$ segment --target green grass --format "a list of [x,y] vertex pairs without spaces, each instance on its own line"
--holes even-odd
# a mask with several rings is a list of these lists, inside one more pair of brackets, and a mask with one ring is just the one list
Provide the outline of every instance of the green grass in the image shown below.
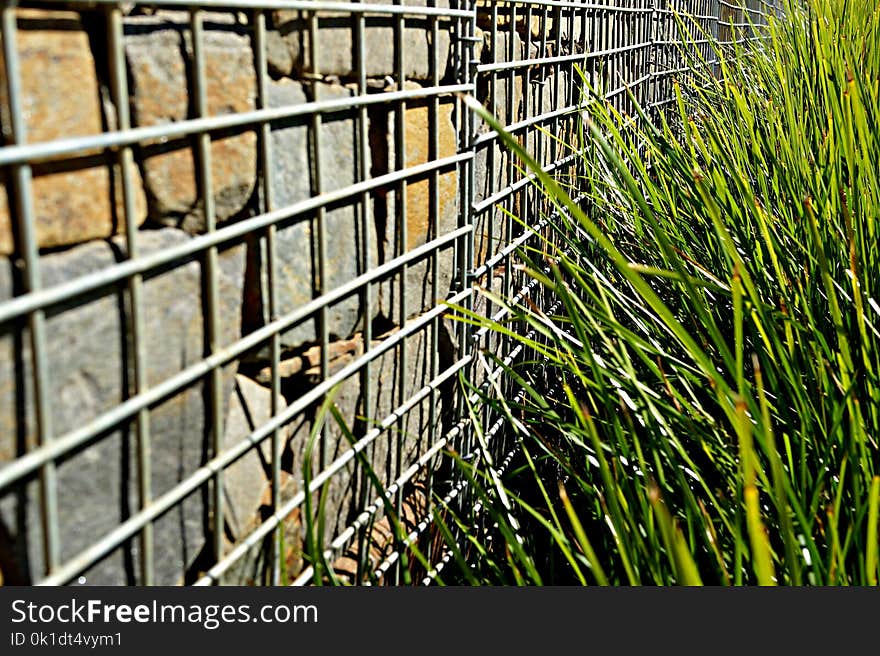
[[[548,318],[534,306],[511,305],[511,321],[491,327],[527,345],[534,358],[505,372],[525,398],[485,397],[520,440],[514,466],[503,475],[503,498],[487,464],[461,464],[485,510],[477,517],[447,511],[443,530],[460,531],[459,572],[446,581],[488,584],[877,584],[880,411],[880,241],[880,89],[880,21],[877,1],[807,0],[770,25],[765,48],[725,55],[717,78],[704,70],[687,89],[676,88],[677,101],[665,119],[634,122],[600,101],[591,102],[580,145],[585,173],[571,190],[540,173],[539,184],[560,215],[541,247],[522,254],[527,269],[560,309]],[[514,139],[502,133],[505,142],[531,171],[540,171]],[[474,109],[501,132],[496,121],[474,102]],[[587,192],[587,203],[574,203],[570,197]]]

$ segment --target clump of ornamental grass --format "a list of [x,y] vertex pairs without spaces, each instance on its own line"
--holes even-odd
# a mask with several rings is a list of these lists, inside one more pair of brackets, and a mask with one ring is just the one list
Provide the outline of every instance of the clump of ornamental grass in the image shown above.
[[699,584],[877,584],[880,410],[880,30],[877,1],[811,0],[787,6],[783,15],[756,31],[766,39],[718,53],[718,66],[696,62],[693,82],[675,86],[676,101],[665,116],[623,116],[598,98],[588,103],[581,141],[571,146],[583,154],[583,171],[574,188],[563,188],[542,170],[481,106],[472,104],[536,178],[556,210],[551,233],[538,249],[522,253],[525,270],[557,304],[556,313],[493,295],[491,301],[510,308],[511,320],[495,324],[474,314],[465,317],[528,347],[531,357],[505,370],[505,391],[482,399],[520,441],[511,465],[501,476],[491,458],[459,463],[482,516],[448,507],[440,520],[451,559],[461,566],[445,580],[474,583]]

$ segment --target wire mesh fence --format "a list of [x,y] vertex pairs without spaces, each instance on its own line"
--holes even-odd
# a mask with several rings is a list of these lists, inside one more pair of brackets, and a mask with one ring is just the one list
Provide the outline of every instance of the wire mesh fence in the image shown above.
[[[505,311],[474,291],[481,287],[541,303],[538,287],[515,268],[517,250],[529,247],[553,216],[544,198],[497,138],[462,102],[462,95],[476,96],[559,181],[575,186],[579,163],[576,136],[587,83],[623,112],[634,113],[636,104],[658,111],[672,99],[672,80],[688,78],[687,48],[713,63],[711,41],[731,44],[761,37],[755,29],[776,6],[760,0],[739,4],[713,0],[636,0],[626,3],[557,0],[503,1],[158,0],[145,5],[110,0],[2,4],[2,166],[5,188],[0,207],[0,570],[6,583],[200,584],[308,583],[321,573],[305,554],[319,552],[335,575],[352,582],[431,581],[450,556],[433,531],[432,512],[442,502],[468,504],[467,488],[441,456],[447,447],[469,458],[482,451],[503,468],[513,445],[488,407],[476,410],[487,434],[475,435],[471,404],[480,388],[510,385],[482,354],[488,350],[509,363],[526,355],[508,339],[455,319],[454,305],[502,320]],[[416,543],[434,567],[407,571],[407,543]],[[403,520],[407,535],[395,535],[387,519],[389,507]]]

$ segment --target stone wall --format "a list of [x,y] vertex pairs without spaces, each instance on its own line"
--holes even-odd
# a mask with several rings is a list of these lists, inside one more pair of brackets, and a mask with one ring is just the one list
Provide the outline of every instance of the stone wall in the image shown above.
[[[458,227],[459,169],[450,166],[439,174],[372,189],[318,209],[296,213],[275,224],[272,276],[265,229],[223,242],[212,265],[204,249],[147,270],[140,286],[141,329],[135,345],[132,287],[125,277],[45,308],[48,419],[52,437],[62,439],[103,419],[127,399],[137,398],[135,353],[139,350],[147,389],[165,383],[224,348],[383,263]],[[52,289],[128,260],[126,220],[135,228],[138,258],[186,246],[215,226],[224,227],[380,176],[459,152],[456,105],[448,95],[432,110],[428,99],[373,105],[361,114],[356,108],[289,117],[268,123],[268,161],[261,163],[261,129],[254,123],[210,132],[207,167],[196,134],[140,139],[132,145],[130,217],[125,215],[122,161],[113,151],[94,150],[34,164],[30,192],[41,285]],[[203,12],[204,107],[208,118],[358,97],[358,65],[351,17],[337,12],[320,12],[317,58],[300,11],[267,11],[267,79],[261,98],[253,14]],[[19,9],[17,37],[22,114],[28,144],[111,133],[119,128],[105,12],[73,7],[69,10]],[[214,456],[212,415],[220,414],[223,448],[233,447],[272,418],[270,343],[266,341],[227,360],[214,384],[206,374],[154,401],[148,408],[150,495],[154,500],[173,489]],[[96,433],[54,464],[59,565],[70,560],[141,509],[139,437],[136,412]],[[169,126],[198,117],[196,50],[189,12],[129,6],[124,10],[121,47],[129,93],[128,112],[132,128]],[[376,349],[447,295],[453,282],[453,249],[440,252],[435,286],[432,261],[422,260],[328,306],[326,316],[328,376],[364,354],[364,329],[371,327]],[[451,357],[444,321],[428,323],[370,364],[371,396],[364,399],[361,373],[348,376],[335,401],[350,427],[361,435],[434,377]],[[452,80],[451,19],[436,18],[438,39],[434,44],[432,18],[409,16],[402,22],[406,84],[396,84],[395,17],[375,15],[367,19],[364,93],[410,90]],[[0,326],[0,463],[10,463],[42,444],[30,326],[25,314]],[[211,488],[204,484],[151,524],[155,583],[174,584],[192,580],[213,561]],[[37,472],[0,491],[0,576],[7,582],[36,582],[47,574],[40,477]],[[271,448],[266,440],[227,467],[223,477],[225,543],[228,550],[260,523],[271,505]],[[280,413],[321,381],[321,333],[314,315],[280,332],[280,390],[273,409]],[[428,447],[444,409],[436,392],[404,415],[396,428],[383,433],[369,451],[386,484]],[[10,166],[0,196],[0,305],[26,293],[19,198]],[[320,398],[280,428],[284,499],[300,490],[304,454]],[[141,583],[138,534],[81,573],[89,584]],[[366,478],[351,465],[331,480],[325,503],[335,531],[351,521]],[[265,577],[265,554],[257,553],[232,569],[225,582],[258,582]],[[5,65],[0,82],[3,136],[8,145],[15,141]],[[339,429],[331,424],[324,429],[328,462],[350,447]],[[217,284],[215,340],[209,339],[209,269],[213,265]],[[326,279],[319,279],[319,221],[323,222]],[[295,552],[300,528],[292,528],[287,543]],[[203,167],[209,172],[211,203],[207,203]],[[401,352],[406,351],[407,371],[399,370]],[[396,138],[406,141],[401,162]]]

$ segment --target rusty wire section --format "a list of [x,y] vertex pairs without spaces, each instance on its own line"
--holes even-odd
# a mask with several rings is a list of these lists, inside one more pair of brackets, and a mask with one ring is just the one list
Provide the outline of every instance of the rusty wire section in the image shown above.
[[[5,190],[0,207],[0,567],[5,583],[198,584],[304,584],[333,576],[352,583],[431,582],[450,558],[430,519],[437,503],[472,504],[465,486],[441,455],[449,447],[468,458],[491,457],[498,471],[509,463],[512,443],[488,408],[478,410],[486,440],[476,440],[467,401],[479,390],[497,385],[515,395],[485,351],[510,364],[527,355],[509,339],[455,320],[445,301],[501,320],[505,312],[473,291],[481,286],[542,305],[539,289],[515,268],[517,249],[534,246],[551,216],[545,200],[492,132],[463,107],[461,95],[473,95],[495,114],[548,172],[575,189],[579,163],[577,115],[588,83],[623,112],[660,108],[672,98],[672,80],[687,77],[682,41],[712,63],[711,39],[729,44],[751,40],[776,4],[759,0],[742,5],[715,0],[634,0],[627,2],[424,0],[399,3],[298,0],[160,0],[143,5],[107,0],[4,3],[2,11],[2,168]],[[390,510],[403,520],[404,535],[395,535],[387,518]],[[431,564],[425,568],[407,553],[415,542]]]

